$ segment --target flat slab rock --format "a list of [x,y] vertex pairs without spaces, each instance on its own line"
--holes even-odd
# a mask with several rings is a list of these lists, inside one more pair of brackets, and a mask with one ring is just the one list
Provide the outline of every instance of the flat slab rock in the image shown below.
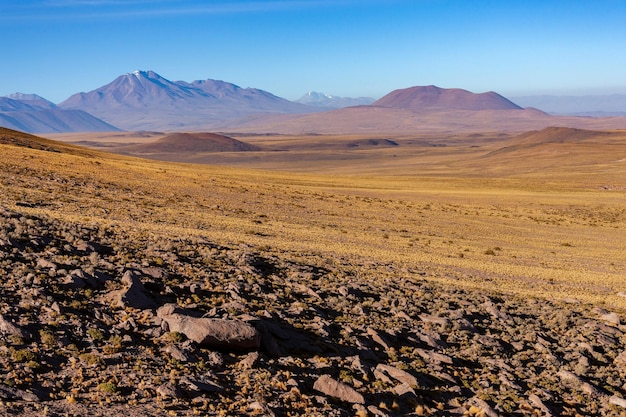
[[157,311],[157,315],[166,323],[170,332],[178,332],[183,334],[189,339],[201,345],[214,348],[228,350],[257,350],[260,346],[260,335],[256,328],[245,322],[238,320],[231,320],[211,318],[198,318],[179,312],[181,310],[168,305],[161,308]]
[[362,395],[352,388],[345,384],[335,380],[330,375],[324,374],[317,379],[314,384],[314,389],[326,395],[349,403],[358,404],[364,404],[365,402],[363,395]]

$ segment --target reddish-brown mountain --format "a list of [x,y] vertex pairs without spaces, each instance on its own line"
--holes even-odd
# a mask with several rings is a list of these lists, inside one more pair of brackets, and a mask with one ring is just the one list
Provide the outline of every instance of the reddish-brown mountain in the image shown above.
[[419,86],[403,89],[395,90],[376,101],[372,105],[386,107],[407,109],[416,112],[431,110],[517,110],[522,108],[495,92],[489,92],[477,94],[461,89],[445,89],[430,85],[431,86]]

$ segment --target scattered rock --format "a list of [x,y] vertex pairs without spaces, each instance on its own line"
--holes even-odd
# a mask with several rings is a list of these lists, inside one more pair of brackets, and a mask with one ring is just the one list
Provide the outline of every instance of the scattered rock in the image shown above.
[[14,401],[21,400],[29,402],[36,402],[40,400],[38,396],[32,393],[19,389],[0,384],[0,398],[9,401]]
[[418,348],[415,348],[416,353],[417,353],[423,358],[430,362],[437,363],[454,364],[452,358],[446,355],[439,353]]
[[618,407],[626,408],[626,399],[616,396],[611,396],[609,399],[609,403],[613,405],[620,406]]
[[248,369],[253,368],[256,364],[259,358],[259,353],[255,351],[247,354],[246,357],[239,362],[240,366],[244,369]]
[[173,358],[181,362],[189,362],[191,359],[189,355],[184,351],[172,345],[170,345],[165,348],[165,352],[166,352]]
[[183,394],[180,388],[176,385],[170,382],[168,382],[159,386],[156,390],[157,394],[162,397],[171,398],[181,398]]
[[222,392],[224,391],[224,387],[217,383],[209,380],[205,378],[204,380],[194,380],[189,378],[185,376],[181,378],[180,383],[185,385],[191,391],[195,393],[211,393]]
[[15,324],[7,320],[0,314],[0,332],[6,335],[10,335],[18,337],[24,339],[30,339],[30,333],[26,330]]
[[371,337],[373,341],[382,347],[386,350],[390,349],[390,345],[389,343],[386,339],[381,333],[370,327],[368,327],[367,330],[367,334]]
[[477,397],[474,397],[470,399],[468,403],[473,406],[478,408],[485,416],[490,417],[500,417],[499,413],[494,410],[488,403],[481,399]]
[[131,307],[139,309],[151,309],[156,308],[156,302],[146,295],[144,286],[141,281],[141,275],[139,272],[132,270],[127,270],[122,277],[122,282],[125,286],[124,289],[108,294],[109,300],[110,298],[115,306],[122,307]]
[[618,314],[613,312],[614,313],[609,313],[601,315],[600,319],[612,325],[619,326],[621,322],[620,318]]
[[530,404],[543,412],[545,416],[550,417],[553,415],[551,411],[544,403],[536,394],[530,394],[528,398]]

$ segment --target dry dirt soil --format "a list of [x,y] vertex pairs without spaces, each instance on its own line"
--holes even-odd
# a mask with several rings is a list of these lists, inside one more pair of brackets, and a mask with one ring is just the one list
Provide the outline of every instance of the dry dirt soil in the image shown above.
[[233,136],[262,150],[243,152],[182,153],[165,162],[101,152],[132,143],[149,143],[166,135],[153,132],[114,138],[94,134],[57,138],[90,145],[88,149],[5,131],[0,132],[0,405],[2,415],[277,415],[359,416],[442,415],[608,416],[626,414],[626,232],[626,134],[554,128],[520,135],[495,133],[405,136]]

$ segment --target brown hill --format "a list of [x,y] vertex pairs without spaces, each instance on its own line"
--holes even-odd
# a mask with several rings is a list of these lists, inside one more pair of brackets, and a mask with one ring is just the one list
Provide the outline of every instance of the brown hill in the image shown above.
[[510,139],[506,146],[488,153],[472,163],[491,171],[503,173],[516,171],[529,173],[545,170],[562,170],[566,167],[583,167],[602,166],[626,160],[626,131],[598,131],[559,127],[551,127],[537,131],[533,131],[518,135]]
[[600,131],[563,127],[550,127],[540,130],[531,131],[512,137],[507,146],[492,152],[485,156],[512,153],[519,153],[529,149],[543,148],[547,149],[559,146],[562,148],[568,145],[578,145],[578,150],[584,145],[599,143],[606,145],[616,141],[623,145],[625,136],[624,132],[616,131]]
[[395,90],[373,103],[373,105],[379,106],[405,109],[417,112],[431,110],[521,110],[521,108],[504,97],[494,92],[489,92],[477,94],[461,89],[445,89],[430,85],[431,86],[419,86],[403,89]]
[[92,152],[75,146],[52,140],[42,138],[37,136],[22,132],[2,127],[0,127],[0,145],[9,145],[26,148],[50,152],[67,153],[78,155],[91,155]]
[[213,133],[175,133],[166,136],[154,142],[121,147],[117,150],[121,153],[138,154],[183,153],[229,152],[256,151],[261,149],[257,147],[230,137]]

